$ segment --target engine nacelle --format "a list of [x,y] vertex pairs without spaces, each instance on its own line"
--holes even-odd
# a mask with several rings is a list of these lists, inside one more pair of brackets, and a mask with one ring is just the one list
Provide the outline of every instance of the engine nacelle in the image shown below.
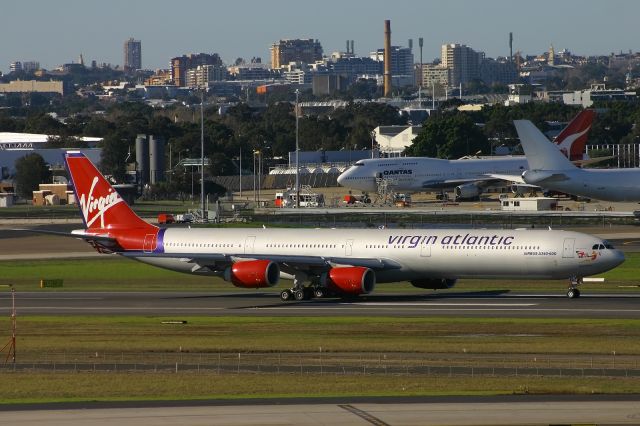
[[454,188],[456,199],[473,199],[479,197],[482,192],[482,190],[477,183],[468,183],[466,184],[460,185]]
[[225,270],[224,275],[224,279],[231,282],[235,287],[250,288],[261,288],[274,286],[279,282],[280,272],[278,264],[269,260],[250,260],[237,262]]
[[328,273],[326,277],[326,283],[328,288],[332,291],[339,294],[355,295],[366,294],[370,293],[375,288],[376,279],[374,271],[367,267],[340,267],[332,268]]
[[431,278],[427,279],[422,279],[409,281],[413,286],[418,288],[435,290],[442,289],[447,289],[452,288],[455,284],[457,280],[456,279],[438,278]]

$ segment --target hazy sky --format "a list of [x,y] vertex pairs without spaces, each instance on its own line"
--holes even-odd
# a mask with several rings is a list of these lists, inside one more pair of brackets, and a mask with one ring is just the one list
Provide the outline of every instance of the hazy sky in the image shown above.
[[416,62],[418,58],[417,38],[424,37],[424,62],[440,57],[440,45],[446,43],[463,43],[492,57],[508,55],[508,32],[514,32],[514,51],[519,50],[525,54],[539,54],[553,44],[557,51],[565,48],[580,55],[599,54],[640,49],[640,0],[448,0],[444,1],[318,0],[171,1],[167,0],[62,0],[58,1],[10,1],[2,5],[0,31],[0,70],[7,72],[11,61],[37,60],[46,69],[77,60],[81,52],[88,64],[91,60],[123,65],[123,42],[131,36],[142,41],[143,68],[167,68],[171,57],[193,52],[219,53],[227,64],[239,57],[247,59],[257,55],[268,63],[270,43],[285,38],[319,38],[325,54],[344,49],[347,38],[355,40],[355,54],[362,55],[383,46],[383,20],[391,19],[392,44],[406,46],[408,38],[413,38]]

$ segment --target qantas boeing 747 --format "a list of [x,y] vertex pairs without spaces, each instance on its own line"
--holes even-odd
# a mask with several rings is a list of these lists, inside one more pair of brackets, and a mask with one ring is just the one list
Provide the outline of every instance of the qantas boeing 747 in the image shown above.
[[67,152],[65,159],[86,228],[65,235],[83,239],[103,253],[113,253],[163,268],[191,274],[222,277],[237,287],[258,288],[274,286],[282,278],[293,280],[293,285],[280,293],[282,300],[299,300],[331,294],[344,296],[371,293],[377,283],[409,281],[416,287],[427,289],[451,288],[458,278],[503,278],[570,279],[568,297],[579,296],[577,287],[583,277],[604,272],[622,263],[625,256],[607,242],[593,236],[575,232],[548,230],[494,230],[426,229],[422,230],[360,229],[263,229],[160,228],[144,221],[136,215],[90,161],[80,152]]
[[[343,186],[368,193],[377,191],[379,182],[386,180],[395,192],[410,192],[441,191],[453,188],[457,199],[472,199],[480,196],[485,188],[492,185],[502,185],[515,182],[514,188],[527,191],[537,187],[524,182],[521,176],[529,167],[526,156],[517,155],[451,160],[426,157],[408,157],[365,159],[356,162],[338,177],[338,183]],[[567,157],[579,164],[584,164],[601,160],[584,158],[583,153],[587,139],[595,114],[594,110],[587,109],[582,111],[565,127],[554,141],[554,146]]]

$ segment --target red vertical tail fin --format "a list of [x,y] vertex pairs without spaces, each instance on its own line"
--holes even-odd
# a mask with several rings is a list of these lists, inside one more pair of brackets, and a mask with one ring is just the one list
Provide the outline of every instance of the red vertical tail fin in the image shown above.
[[591,127],[594,118],[596,114],[595,110],[591,109],[585,109],[580,112],[558,135],[554,141],[562,152],[571,160],[582,160],[588,137],[588,133]]
[[71,178],[79,207],[88,232],[94,234],[105,234],[115,238],[123,249],[140,250],[150,245],[155,249],[158,228],[139,218],[111,185],[85,155],[76,151],[70,151],[65,154],[65,162]]

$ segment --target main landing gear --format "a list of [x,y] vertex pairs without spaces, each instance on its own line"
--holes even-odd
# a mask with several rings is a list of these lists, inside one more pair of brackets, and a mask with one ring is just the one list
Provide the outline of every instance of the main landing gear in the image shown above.
[[582,277],[578,277],[580,278],[574,276],[570,280],[569,289],[568,287],[567,293],[567,297],[570,299],[576,298],[580,297],[580,292],[578,288],[577,288],[583,281]]
[[312,298],[321,298],[327,296],[327,289],[317,284],[305,286],[305,282],[310,282],[308,277],[305,273],[299,272],[294,275],[292,288],[281,291],[280,295],[281,301],[289,301],[294,300],[298,301],[309,300]]
[[322,287],[301,287],[295,288],[282,290],[280,296],[281,300],[284,301],[296,300],[297,301],[309,300],[312,298],[321,298],[326,296],[326,290]]

